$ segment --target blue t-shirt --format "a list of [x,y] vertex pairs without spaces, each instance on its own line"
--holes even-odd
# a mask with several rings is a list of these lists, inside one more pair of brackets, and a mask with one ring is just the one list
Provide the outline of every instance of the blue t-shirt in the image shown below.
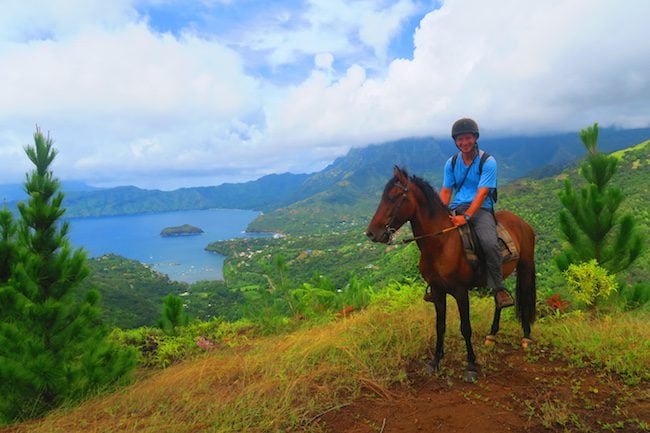
[[[462,181],[468,168],[459,153],[453,172],[452,171],[451,163],[452,157],[447,160],[444,170],[443,187],[451,189],[453,193],[453,197],[449,207],[453,209],[461,205],[470,205],[477,194],[478,188],[482,188],[486,187],[492,190],[497,187],[497,166],[495,158],[490,155],[485,161],[481,175],[479,177],[479,167],[481,155],[477,155],[470,166],[467,176],[460,190],[456,192],[456,185]],[[492,209],[494,205],[491,195],[488,195],[484,201],[481,208]]]

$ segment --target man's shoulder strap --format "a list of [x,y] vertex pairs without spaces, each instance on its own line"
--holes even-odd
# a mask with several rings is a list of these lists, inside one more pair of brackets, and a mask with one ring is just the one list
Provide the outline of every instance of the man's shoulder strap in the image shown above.
[[[479,166],[479,177],[482,173],[483,167],[485,163],[485,162],[491,155],[486,152],[482,150],[479,150],[480,159]],[[452,172],[455,170],[455,166],[457,162],[460,152],[455,154],[454,154],[451,160],[451,164]]]
[[455,169],[455,166],[457,162],[458,157],[460,153],[460,152],[453,155],[451,161],[451,165],[452,173]]
[[[483,166],[484,165],[486,160],[491,156],[487,152],[481,151],[479,152],[482,152],[479,164],[479,176],[482,174]],[[498,199],[498,191],[496,187],[491,190],[490,194],[494,204],[495,203],[496,203]]]
[[479,169],[479,175],[483,174],[482,173],[483,167],[486,161],[491,155],[484,151],[480,150],[479,152],[480,156]]

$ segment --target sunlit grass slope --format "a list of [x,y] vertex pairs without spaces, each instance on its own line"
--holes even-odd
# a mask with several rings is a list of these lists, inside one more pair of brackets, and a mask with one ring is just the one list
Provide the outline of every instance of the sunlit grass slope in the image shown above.
[[[391,385],[408,383],[407,369],[419,368],[418,360],[428,359],[435,316],[432,306],[421,301],[422,287],[396,284],[377,297],[368,309],[322,326],[310,327],[288,334],[256,339],[230,349],[181,363],[165,370],[149,370],[134,384],[108,396],[100,396],[78,407],[54,413],[46,419],[13,427],[6,431],[29,432],[257,432],[320,431],[316,419],[327,410],[350,402],[362,395],[389,395]],[[637,382],[649,380],[648,371],[641,368],[650,364],[648,313],[625,314],[615,320],[575,315],[544,317],[534,328],[534,335],[546,346],[556,344],[558,355],[582,364],[593,364]],[[445,374],[461,377],[464,366],[465,353],[458,328],[458,320],[454,303],[450,301],[446,343]],[[487,332],[493,301],[472,296],[472,318],[479,363],[488,364],[492,356],[482,344],[482,337]],[[509,310],[506,315],[500,344],[518,344],[520,331]]]
[[[60,411],[42,421],[21,426],[15,431],[54,432],[109,432],[113,431],[174,432],[194,432],[285,431],[309,424],[309,420],[327,408],[355,398],[365,392],[382,394],[395,381],[406,380],[405,368],[409,361],[425,353],[430,335],[433,313],[431,307],[418,300],[419,291],[408,293],[404,291],[387,302],[345,319],[323,326],[251,341],[249,346],[240,346],[221,353],[215,353],[160,371],[110,396],[98,398],[70,411]],[[397,319],[408,314],[408,320]]]

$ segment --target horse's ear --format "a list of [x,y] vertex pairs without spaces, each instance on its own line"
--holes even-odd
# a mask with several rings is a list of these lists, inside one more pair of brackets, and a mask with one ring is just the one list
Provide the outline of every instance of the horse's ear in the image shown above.
[[394,176],[398,181],[404,185],[408,185],[408,175],[405,173],[406,172],[396,165],[394,167]]

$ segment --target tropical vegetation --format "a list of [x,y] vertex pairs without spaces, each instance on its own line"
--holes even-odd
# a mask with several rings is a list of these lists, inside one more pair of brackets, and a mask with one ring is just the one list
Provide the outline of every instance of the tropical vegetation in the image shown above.
[[[208,248],[228,256],[224,271],[225,281],[177,283],[139,263],[111,255],[85,261],[91,269],[84,283],[78,281],[77,300],[96,299],[92,285],[98,289],[102,305],[107,322],[117,326],[110,335],[110,344],[136,352],[143,379],[112,394],[98,396],[77,409],[65,410],[16,431],[133,430],[204,431],[323,431],[317,420],[327,411],[341,407],[362,396],[387,396],[394,385],[412,386],[413,378],[423,373],[415,365],[427,358],[435,321],[433,309],[421,300],[425,288],[417,270],[418,247],[368,243],[363,232],[389,174],[341,169],[346,161],[337,161],[338,173],[325,170],[336,180],[327,189],[262,216],[253,226],[257,229],[284,232],[284,237],[239,239],[212,243]],[[542,359],[601,372],[628,400],[650,398],[641,391],[648,382],[650,297],[650,258],[642,250],[628,268],[612,275],[597,262],[579,261],[565,274],[555,265],[554,258],[568,247],[559,228],[560,198],[568,181],[572,189],[589,188],[577,162],[550,177],[518,179],[500,187],[500,207],[510,209],[529,221],[537,231],[538,309],[540,318],[533,331],[538,345],[529,354],[531,362]],[[608,180],[623,192],[622,208],[634,215],[638,236],[647,236],[650,217],[645,205],[650,199],[645,181],[650,173],[650,140],[607,156],[617,159],[617,169]],[[544,427],[582,430],[598,424],[642,432],[650,422],[613,407],[603,419],[590,420],[575,411],[558,417],[557,410],[549,410],[549,402],[513,401],[517,408],[538,414]],[[457,323],[452,323],[442,378],[452,387],[463,368],[463,353]],[[0,213],[0,277],[18,252],[11,213]],[[477,336],[487,334],[493,302],[478,292],[472,298],[472,322]],[[498,358],[504,349],[477,348],[484,370],[499,369]],[[513,342],[518,333],[513,312],[505,311],[502,335]],[[75,406],[77,395],[63,400]],[[375,193],[363,195],[371,186]]]
[[[560,226],[563,234],[569,245],[564,250],[555,260],[561,270],[566,270],[571,264],[585,262],[592,259],[612,273],[617,273],[629,267],[641,254],[643,247],[643,239],[636,227],[636,220],[630,211],[619,217],[619,208],[624,198],[621,188],[607,185],[617,171],[618,159],[614,156],[606,155],[598,151],[597,146],[599,129],[597,123],[590,127],[582,130],[580,136],[588,152],[588,158],[581,164],[580,173],[588,183],[577,194],[567,178],[564,188],[559,195],[564,208],[560,212]],[[614,233],[615,225],[618,230]]]
[[74,294],[88,272],[83,251],[79,249],[72,251],[67,239],[68,224],[57,224],[65,210],[62,206],[63,195],[59,190],[59,183],[49,169],[56,155],[51,139],[38,130],[34,135],[34,145],[26,147],[25,152],[36,168],[28,175],[25,186],[29,199],[19,204],[20,219],[14,225],[6,209],[2,215],[2,279],[0,283],[0,359],[0,422],[5,423],[12,421],[40,416],[65,402],[76,400],[120,382],[129,374],[135,364],[134,352],[108,339],[109,330],[98,322],[97,291],[88,291],[83,299],[75,299]]

